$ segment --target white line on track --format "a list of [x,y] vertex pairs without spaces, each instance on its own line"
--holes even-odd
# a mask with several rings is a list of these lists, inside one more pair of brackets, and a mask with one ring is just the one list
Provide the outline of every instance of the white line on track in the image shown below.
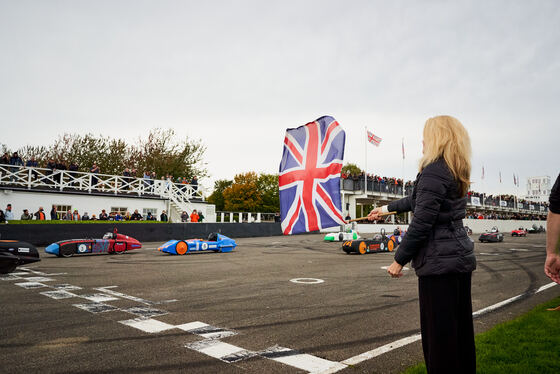
[[[415,334],[396,341],[374,349],[356,356],[352,357],[341,362],[345,367],[328,369],[313,374],[331,374],[339,371],[343,369],[348,365],[355,365],[359,363],[376,357],[417,341],[421,339],[421,334]],[[473,313],[473,318],[487,313],[497,309],[527,296],[527,293],[525,293],[508,299],[482,309]],[[554,282],[542,286],[530,294],[537,294],[558,284]]]

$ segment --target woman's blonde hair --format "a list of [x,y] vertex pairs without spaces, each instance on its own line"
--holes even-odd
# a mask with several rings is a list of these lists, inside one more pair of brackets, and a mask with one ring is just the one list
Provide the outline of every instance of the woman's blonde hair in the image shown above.
[[434,162],[440,158],[444,159],[448,167],[458,184],[458,190],[463,197],[468,191],[470,183],[471,163],[471,145],[468,133],[462,124],[455,118],[451,116],[439,116],[430,118],[426,121],[423,132],[424,142],[424,153],[419,165],[420,172],[428,165]]

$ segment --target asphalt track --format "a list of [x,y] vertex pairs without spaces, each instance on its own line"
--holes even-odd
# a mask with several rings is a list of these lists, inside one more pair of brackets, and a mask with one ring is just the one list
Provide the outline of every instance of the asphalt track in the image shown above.
[[[289,237],[248,238],[237,240],[238,248],[232,253],[204,253],[181,256],[166,255],[155,250],[159,243],[144,243],[144,248],[121,255],[93,255],[66,259],[47,255],[41,247],[41,261],[0,280],[1,321],[0,346],[3,373],[146,373],[150,372],[221,373],[393,373],[421,360],[421,343],[414,337],[419,331],[419,323],[416,276],[409,269],[402,279],[391,279],[382,268],[391,262],[392,254],[345,255],[340,249],[340,243],[324,243],[321,235],[300,235]],[[475,319],[475,330],[481,332],[500,322],[511,319],[540,303],[560,295],[560,286],[539,288],[551,284],[542,271],[545,254],[545,234],[537,234],[524,238],[505,237],[504,243],[475,243],[478,266],[473,278],[473,311],[483,310]],[[304,284],[289,281],[298,278],[313,278],[324,282]],[[504,306],[494,309],[495,304],[512,298]],[[401,341],[403,346],[395,349],[393,343]]]

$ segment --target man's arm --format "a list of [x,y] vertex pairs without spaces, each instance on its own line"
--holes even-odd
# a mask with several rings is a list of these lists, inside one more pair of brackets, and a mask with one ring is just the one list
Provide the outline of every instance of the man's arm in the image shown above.
[[547,221],[547,238],[546,249],[547,255],[544,268],[545,274],[552,280],[560,284],[560,215],[549,211]]

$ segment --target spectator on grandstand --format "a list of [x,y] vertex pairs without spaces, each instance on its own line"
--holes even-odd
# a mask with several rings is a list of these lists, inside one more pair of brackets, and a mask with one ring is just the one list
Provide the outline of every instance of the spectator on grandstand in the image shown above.
[[146,171],[143,173],[144,187],[148,188],[151,184],[151,175],[149,171]]
[[73,220],[73,216],[71,210],[66,210],[68,211],[64,214],[63,219],[64,220],[69,220],[67,221]]
[[[71,161],[69,167],[68,165],[68,170],[71,172],[69,173],[72,179],[76,178],[78,174],[77,173],[79,170],[79,166],[73,161]],[[73,181],[72,184],[73,185],[74,185],[78,182]]]
[[12,211],[12,206],[11,204],[7,204],[6,208],[4,213],[6,221],[14,220],[14,215]]
[[190,221],[194,223],[198,222],[199,218],[199,216],[196,209],[194,210],[193,211],[190,216]]
[[0,223],[2,223],[6,222],[6,220],[4,212],[0,209]]
[[156,217],[149,211],[146,216],[146,221],[156,221]]
[[123,220],[123,216],[117,211],[118,212],[113,212],[115,213],[114,216],[114,220],[117,221],[121,221]]
[[98,219],[97,218],[95,214],[93,214],[90,219],[90,220],[94,221]]
[[50,219],[53,220],[58,220],[59,218],[59,214],[58,216],[57,210],[55,205],[53,205],[51,210],[50,213]]
[[23,220],[32,220],[33,218],[33,217],[28,211],[28,209],[24,209],[20,219]]
[[[35,168],[38,167],[38,163],[33,155],[26,163],[25,166],[27,167],[31,167]],[[32,175],[33,179],[36,179],[37,175],[37,173],[34,169],[32,172]]]
[[133,214],[132,214],[130,219],[133,220],[142,220],[143,218],[141,214],[140,215],[137,209],[136,209]]
[[81,218],[78,212],[79,211],[75,209],[72,215],[72,220],[79,221]]
[[162,210],[162,212],[160,216],[160,221],[164,222],[168,222],[168,215],[167,215],[165,210]]
[[194,176],[192,177],[194,178],[192,178],[190,183],[195,193],[197,192],[198,188],[198,180],[196,175]]
[[[22,166],[24,165],[22,160],[19,156],[17,152],[14,152],[11,158],[10,159],[10,165],[12,165],[11,172],[14,173],[18,171],[18,167]],[[10,181],[14,181],[16,180],[16,176],[14,175],[13,175],[10,177]]]
[[91,180],[92,187],[93,187],[98,184],[98,178],[95,174],[99,174],[100,173],[100,169],[99,166],[95,163],[94,162],[90,170],[90,173],[94,174],[94,175],[92,175]]
[[38,211],[34,213],[35,219],[38,220],[45,220],[46,218],[43,207],[41,206]]
[[99,220],[108,220],[108,214],[107,214],[105,209],[102,209],[102,211],[99,215]]
[[[198,211],[199,218],[198,222],[203,222],[204,218],[205,218],[201,210],[199,213]],[[253,220],[254,222],[254,217]]]
[[123,175],[123,179],[125,183],[123,183],[123,189],[124,189],[128,190],[129,186],[126,184],[130,183],[130,173],[129,168],[125,168],[122,174]]
[[84,212],[83,216],[82,214],[82,219],[83,221],[90,220],[90,218],[87,212]]
[[123,220],[127,221],[131,220],[131,213],[130,215],[129,211],[126,211],[125,215],[123,216]]
[[9,152],[5,152],[3,156],[0,159],[0,164],[10,165],[10,157],[8,153]]
[[185,211],[183,211],[181,215],[181,222],[188,222],[189,218],[189,216],[187,212]]

